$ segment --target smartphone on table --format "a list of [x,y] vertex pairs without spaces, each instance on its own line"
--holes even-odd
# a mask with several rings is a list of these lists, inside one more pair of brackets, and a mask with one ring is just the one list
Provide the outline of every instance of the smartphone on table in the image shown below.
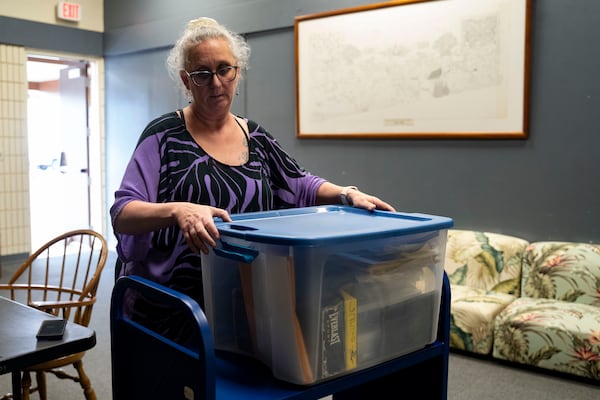
[[63,319],[50,319],[42,321],[42,322],[36,336],[38,340],[57,340],[62,338],[64,334],[66,328],[67,320]]

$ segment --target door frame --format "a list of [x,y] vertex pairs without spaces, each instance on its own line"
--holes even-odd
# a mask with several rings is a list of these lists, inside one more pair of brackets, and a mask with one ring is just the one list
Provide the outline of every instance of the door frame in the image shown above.
[[[104,109],[104,63],[102,58],[79,54],[54,52],[45,50],[26,48],[27,58],[34,57],[39,61],[40,58],[49,60],[48,62],[69,64],[71,60],[78,63],[83,62],[89,64],[87,73],[89,82],[87,93],[88,113],[88,137],[89,183],[88,190],[89,220],[90,228],[106,236],[105,217],[106,213],[105,188],[105,156]],[[34,251],[41,243],[34,243],[33,238],[34,221],[31,221],[31,247]],[[30,198],[30,203],[36,200]],[[30,137],[29,131],[26,136]]]

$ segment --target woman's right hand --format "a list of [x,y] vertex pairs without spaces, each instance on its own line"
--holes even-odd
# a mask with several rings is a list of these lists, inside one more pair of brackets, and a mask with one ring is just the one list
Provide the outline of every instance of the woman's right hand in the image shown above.
[[174,215],[178,225],[183,233],[185,240],[192,251],[197,254],[201,252],[205,254],[209,253],[209,247],[215,247],[219,238],[219,233],[214,221],[215,217],[222,219],[223,221],[230,222],[231,218],[226,210],[209,206],[183,202],[178,204],[174,211]]

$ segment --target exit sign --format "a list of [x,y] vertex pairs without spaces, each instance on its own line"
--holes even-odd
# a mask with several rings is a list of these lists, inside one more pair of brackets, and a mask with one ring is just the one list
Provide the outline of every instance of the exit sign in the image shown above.
[[80,21],[81,17],[81,6],[76,3],[63,2],[59,2],[57,8],[57,17],[64,20],[75,21]]

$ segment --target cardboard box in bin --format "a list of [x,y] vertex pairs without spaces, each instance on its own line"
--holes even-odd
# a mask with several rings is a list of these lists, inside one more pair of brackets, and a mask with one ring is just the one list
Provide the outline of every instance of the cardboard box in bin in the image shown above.
[[374,365],[425,347],[436,339],[440,304],[447,230],[454,224],[451,218],[415,213],[372,212],[345,206],[322,206],[232,215],[233,222],[216,222],[221,238],[219,246],[202,258],[206,314],[212,329],[216,348],[253,356],[270,367],[275,377],[295,384],[312,384]]

